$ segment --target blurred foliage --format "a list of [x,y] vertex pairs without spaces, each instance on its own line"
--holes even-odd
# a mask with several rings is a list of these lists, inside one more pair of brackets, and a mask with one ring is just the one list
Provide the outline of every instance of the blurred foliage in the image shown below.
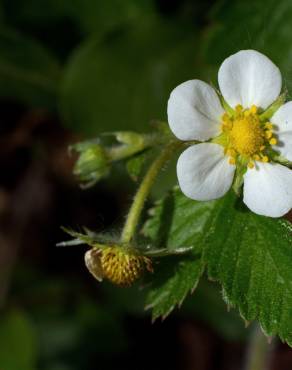
[[232,341],[244,340],[248,337],[249,331],[235,309],[226,309],[226,305],[222,298],[222,294],[218,285],[210,282],[205,279],[201,279],[200,283],[193,294],[187,297],[182,307],[181,315],[194,315],[197,319],[201,320],[211,327],[221,336],[227,340]]
[[18,310],[14,310],[1,317],[0,324],[0,364],[1,368],[11,370],[32,370],[36,369],[37,353],[37,338],[33,326],[25,313]]
[[37,0],[12,0],[3,0],[7,18],[11,23],[17,26],[28,27],[32,29],[49,29],[54,27],[56,23],[69,19],[76,28],[85,36],[91,33],[96,33],[102,35],[111,30],[122,25],[132,22],[137,23],[146,16],[153,14],[155,10],[153,1],[143,0],[110,0],[112,1],[100,0],[96,1],[90,0],[42,0],[41,2]]
[[[82,130],[89,134],[94,134],[112,129],[134,129],[139,131],[146,127],[153,118],[166,119],[165,107],[169,92],[175,85],[193,75],[195,67],[195,40],[191,33],[178,23],[144,17],[138,24],[119,29],[102,39],[98,36],[94,36],[80,46],[75,52],[67,67],[62,85],[61,100],[61,112],[69,126],[77,130]],[[115,126],[109,127],[109,122]]]
[[[143,317],[143,303],[144,295],[137,291],[138,287],[134,287],[124,290],[106,283],[102,285],[100,290],[96,289],[94,280],[90,278],[86,288],[83,282],[74,277],[69,285],[67,278],[55,277],[47,278],[40,270],[23,268],[16,274],[17,282],[13,288],[13,299],[16,304],[23,304],[25,312],[9,312],[1,319],[0,328],[0,367],[6,370],[35,370],[37,362],[40,368],[45,370],[60,369],[95,369],[94,363],[99,358],[99,368],[103,369],[108,368],[105,364],[111,356],[120,354],[127,350],[129,342],[126,329],[126,316],[130,314],[135,317]],[[11,356],[11,349],[15,350],[16,357]],[[94,291],[92,292],[88,289],[89,284]],[[112,368],[110,360],[107,365]]]
[[58,82],[60,75],[60,68],[55,58],[45,47],[29,37],[24,36],[17,31],[8,28],[0,27],[0,97],[14,99],[37,106],[53,108],[56,104],[56,100],[58,92]]

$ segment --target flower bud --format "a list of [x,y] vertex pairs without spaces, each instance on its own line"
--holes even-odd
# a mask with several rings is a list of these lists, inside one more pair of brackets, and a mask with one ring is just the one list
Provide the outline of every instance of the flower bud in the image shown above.
[[136,147],[143,148],[144,147],[145,135],[130,131],[122,131],[113,133],[115,136],[117,141],[121,143],[126,144],[130,146],[134,146]]
[[105,150],[102,146],[97,143],[93,141],[88,141],[76,145],[71,148],[75,149],[80,154],[78,159],[75,164],[73,172],[83,182],[85,182],[91,185],[95,183],[100,179],[108,174],[110,166],[107,154]]

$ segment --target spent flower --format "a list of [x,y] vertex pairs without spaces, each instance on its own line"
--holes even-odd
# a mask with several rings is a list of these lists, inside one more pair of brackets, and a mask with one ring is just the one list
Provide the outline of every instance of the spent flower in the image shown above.
[[145,256],[138,254],[133,251],[127,250],[118,245],[109,245],[102,248],[92,248],[85,253],[85,264],[90,272],[98,281],[102,281],[104,278],[119,286],[130,286],[138,279],[139,279],[145,270],[152,272],[152,264],[151,259]]

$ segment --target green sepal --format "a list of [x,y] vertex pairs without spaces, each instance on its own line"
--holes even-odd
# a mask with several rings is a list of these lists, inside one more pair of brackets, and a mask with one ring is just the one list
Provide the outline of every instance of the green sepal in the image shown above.
[[246,173],[247,169],[247,161],[246,159],[239,156],[237,159],[236,165],[236,169],[234,178],[232,186],[232,188],[237,196],[239,196],[241,195],[242,187],[244,180],[244,174]]
[[101,249],[109,246],[110,245],[116,245],[116,239],[104,234],[100,234],[93,232],[87,228],[83,228],[84,232],[85,233],[78,232],[71,229],[65,227],[61,227],[61,229],[72,237],[73,237],[73,239],[68,241],[64,241],[57,243],[57,246],[62,247],[70,246],[75,245],[80,245],[85,244],[95,248],[99,248]]
[[292,167],[292,162],[288,160],[288,159],[281,155],[277,152],[273,150],[270,151],[269,155],[273,162],[276,162],[281,164],[290,168]]
[[84,189],[93,185],[101,179],[109,174],[110,168],[110,159],[104,147],[100,144],[100,140],[96,139],[94,140],[90,140],[75,144],[69,147],[69,152],[76,151],[79,155],[73,169],[73,174],[78,177]]
[[145,255],[146,256],[155,258],[156,257],[163,257],[175,255],[180,255],[188,253],[192,251],[194,247],[192,246],[188,246],[175,248],[171,249],[167,248],[159,248],[161,249],[153,248],[152,246],[148,246],[144,249],[141,249],[141,254]]
[[227,147],[228,145],[228,140],[229,140],[227,135],[224,132],[222,133],[216,137],[210,140],[211,143],[214,143],[220,145],[224,147]]
[[132,131],[116,131],[118,132],[113,132],[108,134],[111,135],[115,136],[116,140],[120,143],[124,144],[138,148],[143,148],[145,144],[145,135],[140,134]]
[[232,117],[235,115],[235,111],[225,100],[221,94],[220,92],[219,97],[220,101],[222,106],[226,113]]
[[269,106],[261,115],[260,113],[260,120],[264,122],[265,121],[269,120],[280,107],[285,103],[287,93],[285,92],[278,97],[276,101]]

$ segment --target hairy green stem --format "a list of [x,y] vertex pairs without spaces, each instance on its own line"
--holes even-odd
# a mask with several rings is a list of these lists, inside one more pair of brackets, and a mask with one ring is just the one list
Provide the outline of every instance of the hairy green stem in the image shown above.
[[267,338],[263,333],[259,325],[256,325],[253,330],[251,337],[248,351],[246,365],[245,370],[269,370],[270,366],[269,366],[271,354],[273,349],[273,343],[270,343]]
[[140,216],[144,206],[145,201],[149,193],[154,181],[163,165],[169,160],[172,155],[182,144],[181,142],[173,142],[164,147],[161,153],[152,164],[149,169],[141,183],[135,196],[126,220],[121,236],[121,242],[126,244],[130,242],[132,239],[139,221]]

